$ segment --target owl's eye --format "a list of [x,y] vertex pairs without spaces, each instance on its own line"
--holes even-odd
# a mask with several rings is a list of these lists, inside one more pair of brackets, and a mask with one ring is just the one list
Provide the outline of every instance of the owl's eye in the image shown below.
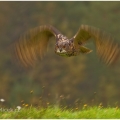
[[56,47],[59,48],[58,44],[56,44]]

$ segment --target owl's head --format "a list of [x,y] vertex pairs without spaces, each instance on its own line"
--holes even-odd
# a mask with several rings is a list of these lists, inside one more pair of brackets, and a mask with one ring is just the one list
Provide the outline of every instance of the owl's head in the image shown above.
[[55,46],[55,53],[56,53],[61,56],[68,56],[66,57],[71,56],[72,56],[73,50],[73,42],[72,41],[68,39],[69,40],[63,40],[65,41],[61,40],[58,40]]

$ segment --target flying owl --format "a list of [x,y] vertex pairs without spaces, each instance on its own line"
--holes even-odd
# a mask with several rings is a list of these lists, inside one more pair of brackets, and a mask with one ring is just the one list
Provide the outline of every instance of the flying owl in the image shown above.
[[97,28],[87,25],[81,25],[79,29],[75,35],[71,38],[69,39],[65,36],[58,30],[54,27],[50,25],[44,25],[32,29],[28,31],[24,34],[21,36],[19,40],[15,42],[15,51],[18,57],[22,62],[25,66],[32,65],[38,58],[42,58],[46,52],[48,43],[49,43],[49,40],[53,40],[50,38],[54,37],[56,42],[55,43],[55,49],[54,49],[56,54],[62,56],[70,57],[71,56],[76,56],[82,53],[90,53],[92,50],[84,46],[88,41],[93,41],[96,47],[96,51],[101,59],[108,65],[110,65],[112,64],[118,59],[120,51],[119,44],[113,41],[115,40],[111,37],[111,36]]

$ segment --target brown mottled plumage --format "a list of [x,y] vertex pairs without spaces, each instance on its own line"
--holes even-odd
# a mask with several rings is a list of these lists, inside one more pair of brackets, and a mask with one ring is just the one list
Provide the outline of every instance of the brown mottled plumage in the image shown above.
[[38,57],[43,57],[46,51],[48,42],[51,37],[53,37],[56,39],[55,48],[55,53],[61,56],[75,56],[81,53],[89,53],[93,50],[91,50],[83,46],[83,44],[84,44],[90,40],[90,38],[93,38],[94,42],[95,43],[97,52],[100,57],[101,58],[102,58],[105,63],[109,65],[115,62],[119,55],[120,51],[120,49],[118,43],[115,43],[115,42],[112,37],[108,35],[104,32],[94,27],[86,25],[81,25],[78,31],[75,36],[70,39],[60,33],[57,29],[52,26],[48,25],[44,25],[32,29],[30,30],[22,36],[20,38],[15,44],[15,51],[17,55],[24,65],[31,65],[34,61],[35,59],[36,61]]

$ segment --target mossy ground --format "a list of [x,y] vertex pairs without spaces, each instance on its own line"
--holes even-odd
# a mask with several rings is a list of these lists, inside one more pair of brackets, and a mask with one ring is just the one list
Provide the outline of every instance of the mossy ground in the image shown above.
[[98,118],[98,119],[102,118],[106,118],[110,119],[111,118],[115,119],[116,118],[120,118],[120,109],[118,107],[114,108],[109,108],[111,107],[106,108],[102,108],[97,106],[93,107],[90,107],[84,106],[83,109],[68,109],[56,107],[39,108],[31,107],[26,108],[22,108],[18,111],[19,110],[7,111],[0,111],[0,118],[10,118],[8,119],[13,118],[40,118],[45,119],[50,118],[48,119],[57,118],[55,119],[59,118],[64,119],[64,118],[68,119],[83,118],[95,118],[93,119]]

